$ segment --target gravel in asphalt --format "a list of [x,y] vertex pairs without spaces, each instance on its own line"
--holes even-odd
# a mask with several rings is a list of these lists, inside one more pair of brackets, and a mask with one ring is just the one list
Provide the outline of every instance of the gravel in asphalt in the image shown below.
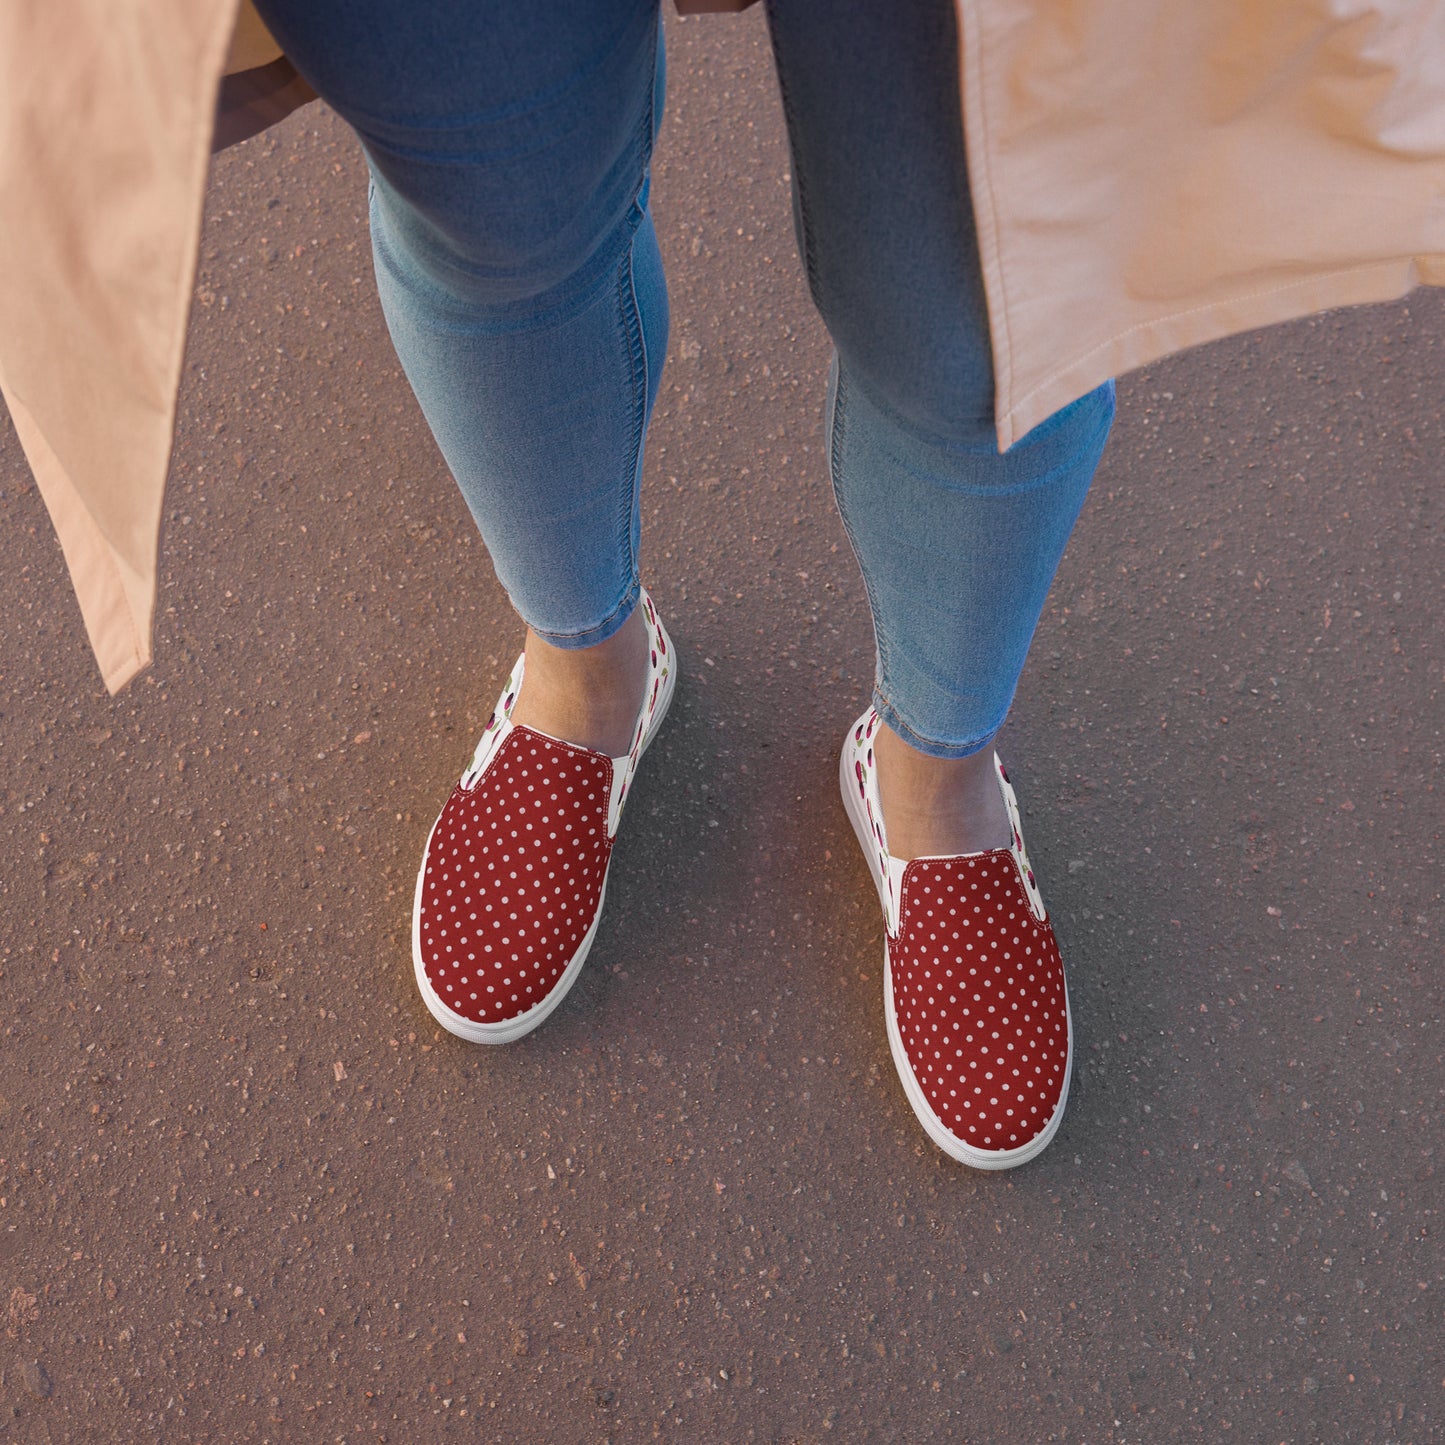
[[1441,458],[1445,453],[1445,302],[1429,293],[1222,342],[1122,380],[1118,425],[1044,619],[1003,745],[1070,972],[1079,1051],[1069,1116],[1040,1161],[1003,1177],[967,1172],[926,1144],[892,1071],[881,1014],[882,921],[835,793],[835,746],[868,692],[872,650],[862,590],[827,490],[820,421],[828,346],[808,303],[791,237],[786,152],[761,16],[672,24],[671,104],[654,195],[672,282],[673,338],[644,481],[645,571],[684,659],[675,711],[639,776],[596,949],[563,1008],[523,1044],[479,1050],[438,1031],[415,996],[408,949],[418,851],[492,704],[521,635],[392,356],[371,281],[361,157],[345,129],[317,106],[216,162],[162,549],[157,666],[114,701],[99,687],[54,539],[8,423],[0,426],[7,602],[0,625],[0,1314],[0,1440],[994,1441],[1418,1442],[1445,1438],[1441,825]]

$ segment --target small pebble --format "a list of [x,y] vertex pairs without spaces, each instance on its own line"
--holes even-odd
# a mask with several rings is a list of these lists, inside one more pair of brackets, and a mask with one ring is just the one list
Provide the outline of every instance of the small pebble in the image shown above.
[[1288,1162],[1282,1170],[1283,1176],[1293,1183],[1313,1193],[1312,1184],[1308,1175],[1300,1161],[1296,1159]]

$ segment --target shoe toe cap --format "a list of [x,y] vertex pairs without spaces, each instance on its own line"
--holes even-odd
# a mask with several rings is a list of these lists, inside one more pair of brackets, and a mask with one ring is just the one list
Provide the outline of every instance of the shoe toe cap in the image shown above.
[[505,1022],[539,1005],[558,983],[596,920],[610,849],[605,828],[608,780],[587,755],[556,757],[561,750],[520,737],[473,788],[455,788],[431,835],[419,882],[415,936],[419,965],[438,1002],[462,1019],[481,1024]]
[[970,858],[915,861],[906,872],[900,935],[889,943],[892,998],[898,1033],[918,1090],[941,1128],[967,1151],[1002,1154],[1025,1148],[1053,1124],[1063,1103],[1069,1075],[1070,1029],[1062,963],[1050,924],[1033,915],[1007,850]]

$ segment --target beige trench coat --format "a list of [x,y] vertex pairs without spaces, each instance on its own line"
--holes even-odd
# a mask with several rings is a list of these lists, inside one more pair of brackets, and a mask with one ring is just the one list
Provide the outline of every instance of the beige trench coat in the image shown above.
[[[1420,282],[1445,282],[1445,8],[1426,0],[959,0],[962,112],[990,313],[999,444],[1005,448],[1059,407],[1114,375],[1191,345],[1328,307],[1398,297]],[[59,536],[103,678],[114,692],[150,662],[159,525],[196,258],[215,98],[222,70],[271,59],[264,30],[237,22],[238,0],[150,0],[142,6],[106,0],[0,0],[0,385]]]

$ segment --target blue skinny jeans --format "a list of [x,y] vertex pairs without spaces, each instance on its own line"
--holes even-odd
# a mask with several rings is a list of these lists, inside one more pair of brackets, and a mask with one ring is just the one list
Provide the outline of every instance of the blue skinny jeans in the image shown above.
[[[530,626],[558,647],[594,646],[620,629],[639,599],[640,485],[645,434],[667,347],[668,311],[662,263],[648,210],[649,162],[664,91],[658,0],[484,0],[260,0],[259,9],[297,67],[360,137],[371,171],[371,230],[380,297],[398,355],[515,608]],[[878,644],[874,705],[899,736],[935,757],[963,757],[983,747],[1005,719],[1050,584],[1103,449],[1113,415],[1112,383],[1067,406],[1002,454],[996,448],[986,309],[966,176],[951,0],[770,0],[768,16],[792,152],[798,239],[812,295],[836,347],[828,398],[829,465],[837,502],[864,579]]]

